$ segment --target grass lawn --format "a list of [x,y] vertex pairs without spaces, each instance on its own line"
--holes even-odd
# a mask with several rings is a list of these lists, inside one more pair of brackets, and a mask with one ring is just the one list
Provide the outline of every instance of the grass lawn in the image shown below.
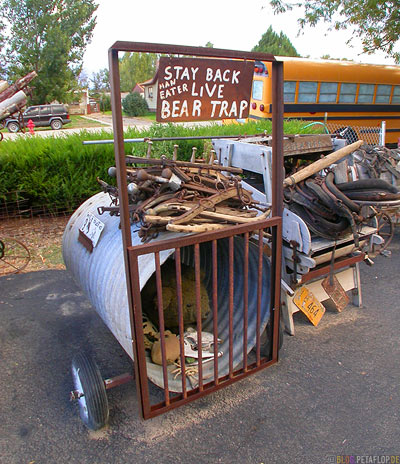
[[156,113],[154,112],[147,112],[149,113],[144,114],[146,115],[140,116],[140,118],[145,119],[156,122]]
[[[93,127],[104,127],[108,125],[100,122],[101,121],[97,122],[93,120],[87,119],[79,115],[70,115],[71,123],[66,124],[63,128],[68,129],[79,128],[83,129]],[[138,118],[148,120],[155,122],[156,120],[156,114],[151,112],[150,112],[145,115]],[[50,126],[42,127],[34,128],[35,132],[40,131],[47,130],[51,130]],[[107,111],[102,113],[104,115],[112,116],[112,111]],[[8,132],[7,128],[2,128],[0,131],[4,133]],[[123,111],[123,116],[127,116]],[[25,129],[28,131],[28,128]]]
[[[67,129],[78,128],[83,128],[83,129],[91,127],[102,127],[107,125],[105,124],[84,118],[78,115],[70,115],[71,122],[62,127]],[[34,128],[34,132],[46,130],[51,130],[51,126],[42,127]],[[0,132],[8,132],[8,128],[3,128]],[[28,128],[25,129],[28,131]]]
[[[144,119],[156,122],[156,113],[154,112],[149,112],[144,115],[140,116],[137,117],[140,119]],[[111,111],[106,111],[101,114],[112,116],[112,111],[110,110]],[[122,110],[122,115],[128,117],[130,117],[123,111]]]
[[92,120],[84,118],[78,115],[70,115],[71,123],[67,124],[64,128],[80,128],[97,127],[106,126],[106,124]]

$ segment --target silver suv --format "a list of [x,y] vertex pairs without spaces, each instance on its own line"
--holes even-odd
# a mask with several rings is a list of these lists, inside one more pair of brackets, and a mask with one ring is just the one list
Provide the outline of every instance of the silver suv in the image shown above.
[[[49,126],[54,130],[62,129],[63,125],[71,122],[68,112],[65,106],[60,104],[50,104],[48,105],[40,105],[28,107],[23,114],[23,121],[25,126],[28,127],[28,121],[32,120],[34,124],[34,127],[44,127]],[[22,124],[21,118],[10,117],[3,121],[9,132],[17,133],[20,129]]]

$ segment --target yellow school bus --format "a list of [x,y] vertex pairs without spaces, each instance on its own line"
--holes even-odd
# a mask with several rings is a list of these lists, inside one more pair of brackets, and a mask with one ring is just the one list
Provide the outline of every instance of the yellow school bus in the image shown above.
[[[400,137],[400,66],[361,64],[348,61],[324,60],[312,60],[300,58],[284,57],[275,57],[284,62],[284,117],[309,121],[317,121],[333,123],[338,127],[352,127],[356,130],[361,127],[366,127],[379,132],[382,121],[386,121],[386,145],[392,146],[397,144]],[[256,61],[253,84],[249,118],[255,119],[271,118],[271,63]]]

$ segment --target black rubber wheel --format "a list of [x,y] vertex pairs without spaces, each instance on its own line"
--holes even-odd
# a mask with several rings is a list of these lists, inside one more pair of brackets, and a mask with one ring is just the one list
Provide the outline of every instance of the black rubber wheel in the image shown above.
[[81,420],[90,430],[97,430],[105,426],[109,417],[109,413],[108,402],[104,383],[97,365],[93,359],[84,353],[78,353],[74,358],[72,362],[72,373],[75,391],[79,396],[78,401]]
[[62,128],[63,124],[60,120],[56,119],[56,120],[51,121],[50,127],[51,125],[52,130],[60,130]]
[[9,132],[14,133],[18,132],[20,128],[19,124],[16,122],[11,122],[7,124],[7,128]]

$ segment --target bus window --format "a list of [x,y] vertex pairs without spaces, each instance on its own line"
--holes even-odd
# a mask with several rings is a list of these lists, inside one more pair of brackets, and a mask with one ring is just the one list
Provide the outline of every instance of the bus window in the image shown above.
[[254,100],[258,100],[261,101],[263,97],[263,81],[259,80],[254,80],[253,82],[252,93],[252,97]]
[[285,103],[290,102],[295,102],[296,85],[296,81],[285,81],[284,84],[284,101]]
[[339,103],[354,103],[356,94],[357,84],[349,83],[342,83],[341,86],[340,90]]
[[393,94],[391,103],[400,103],[400,86],[394,86]]
[[377,89],[376,94],[375,103],[389,103],[390,101],[391,87],[393,86],[389,85],[385,85],[381,84],[377,85]]
[[338,83],[322,82],[320,85],[319,103],[336,103],[337,97],[337,93]]
[[308,102],[316,102],[317,93],[317,89],[318,85],[317,82],[299,82],[298,101],[299,103]]
[[373,84],[360,84],[359,89],[358,99],[358,103],[371,103],[373,102],[374,90],[375,85]]

